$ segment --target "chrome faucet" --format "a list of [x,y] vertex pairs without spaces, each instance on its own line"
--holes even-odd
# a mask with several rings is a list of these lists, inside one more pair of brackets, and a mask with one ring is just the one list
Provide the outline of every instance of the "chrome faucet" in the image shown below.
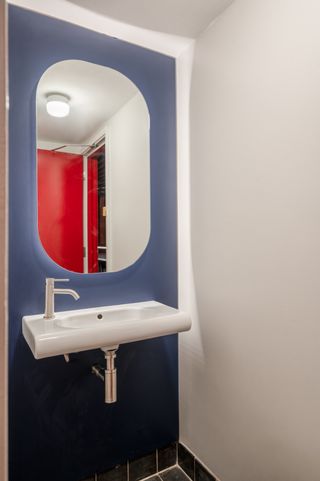
[[69,282],[69,279],[62,279],[46,278],[45,304],[45,308],[44,317],[46,319],[52,319],[55,317],[54,310],[54,300],[55,294],[62,294],[71,295],[77,301],[80,297],[77,292],[71,289],[67,289],[55,288],[55,282]]

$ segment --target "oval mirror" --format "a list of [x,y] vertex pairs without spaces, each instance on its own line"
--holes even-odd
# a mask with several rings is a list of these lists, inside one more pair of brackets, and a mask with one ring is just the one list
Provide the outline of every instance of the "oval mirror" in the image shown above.
[[133,83],[121,73],[110,68],[77,60],[70,60],[57,63],[50,67],[40,79],[37,90],[37,174],[38,196],[38,226],[41,243],[49,256],[58,264],[68,270],[81,273],[89,273],[118,271],[132,264],[140,257],[147,245],[150,233],[150,166],[149,113],[144,97]]

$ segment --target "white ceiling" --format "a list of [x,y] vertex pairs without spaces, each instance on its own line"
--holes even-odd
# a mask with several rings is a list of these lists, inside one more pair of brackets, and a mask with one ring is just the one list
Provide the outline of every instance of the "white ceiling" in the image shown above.
[[[188,48],[192,46],[194,40],[189,37],[184,37],[151,30],[122,22],[77,5],[66,0],[52,0],[48,1],[40,0],[7,0],[10,4],[45,15],[65,21],[109,36],[114,37],[139,46],[167,55],[177,58]],[[134,6],[134,0],[132,0],[132,6]]]
[[[107,120],[135,95],[139,92],[136,86],[127,78],[117,71],[109,68],[77,60],[71,60],[56,63],[44,73],[38,85],[37,96],[37,118],[38,140],[54,143],[69,144],[85,143],[105,124]],[[60,93],[70,97],[70,116],[63,118],[56,118],[49,115],[46,111],[46,96],[50,93]]]
[[195,38],[225,9],[235,0],[64,0],[68,3],[72,3],[113,19],[150,30],[188,37]]

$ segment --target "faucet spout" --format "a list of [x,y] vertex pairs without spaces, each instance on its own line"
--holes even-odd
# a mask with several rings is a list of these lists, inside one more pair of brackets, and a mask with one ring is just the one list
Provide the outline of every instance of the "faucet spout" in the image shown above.
[[63,294],[70,295],[76,300],[78,300],[80,297],[78,293],[74,290],[70,289],[66,289],[54,288],[54,294]]

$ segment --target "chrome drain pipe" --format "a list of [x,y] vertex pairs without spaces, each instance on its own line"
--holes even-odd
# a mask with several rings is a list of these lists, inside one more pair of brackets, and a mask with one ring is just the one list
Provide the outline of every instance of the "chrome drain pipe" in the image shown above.
[[98,364],[92,365],[92,373],[95,375],[105,383],[105,403],[109,404],[117,402],[117,371],[115,365],[116,353],[117,349],[101,349],[104,351],[105,355],[106,364],[105,369]]
[[116,350],[109,350],[105,352],[106,365],[105,376],[105,403],[113,403],[117,401],[117,371],[115,367]]

